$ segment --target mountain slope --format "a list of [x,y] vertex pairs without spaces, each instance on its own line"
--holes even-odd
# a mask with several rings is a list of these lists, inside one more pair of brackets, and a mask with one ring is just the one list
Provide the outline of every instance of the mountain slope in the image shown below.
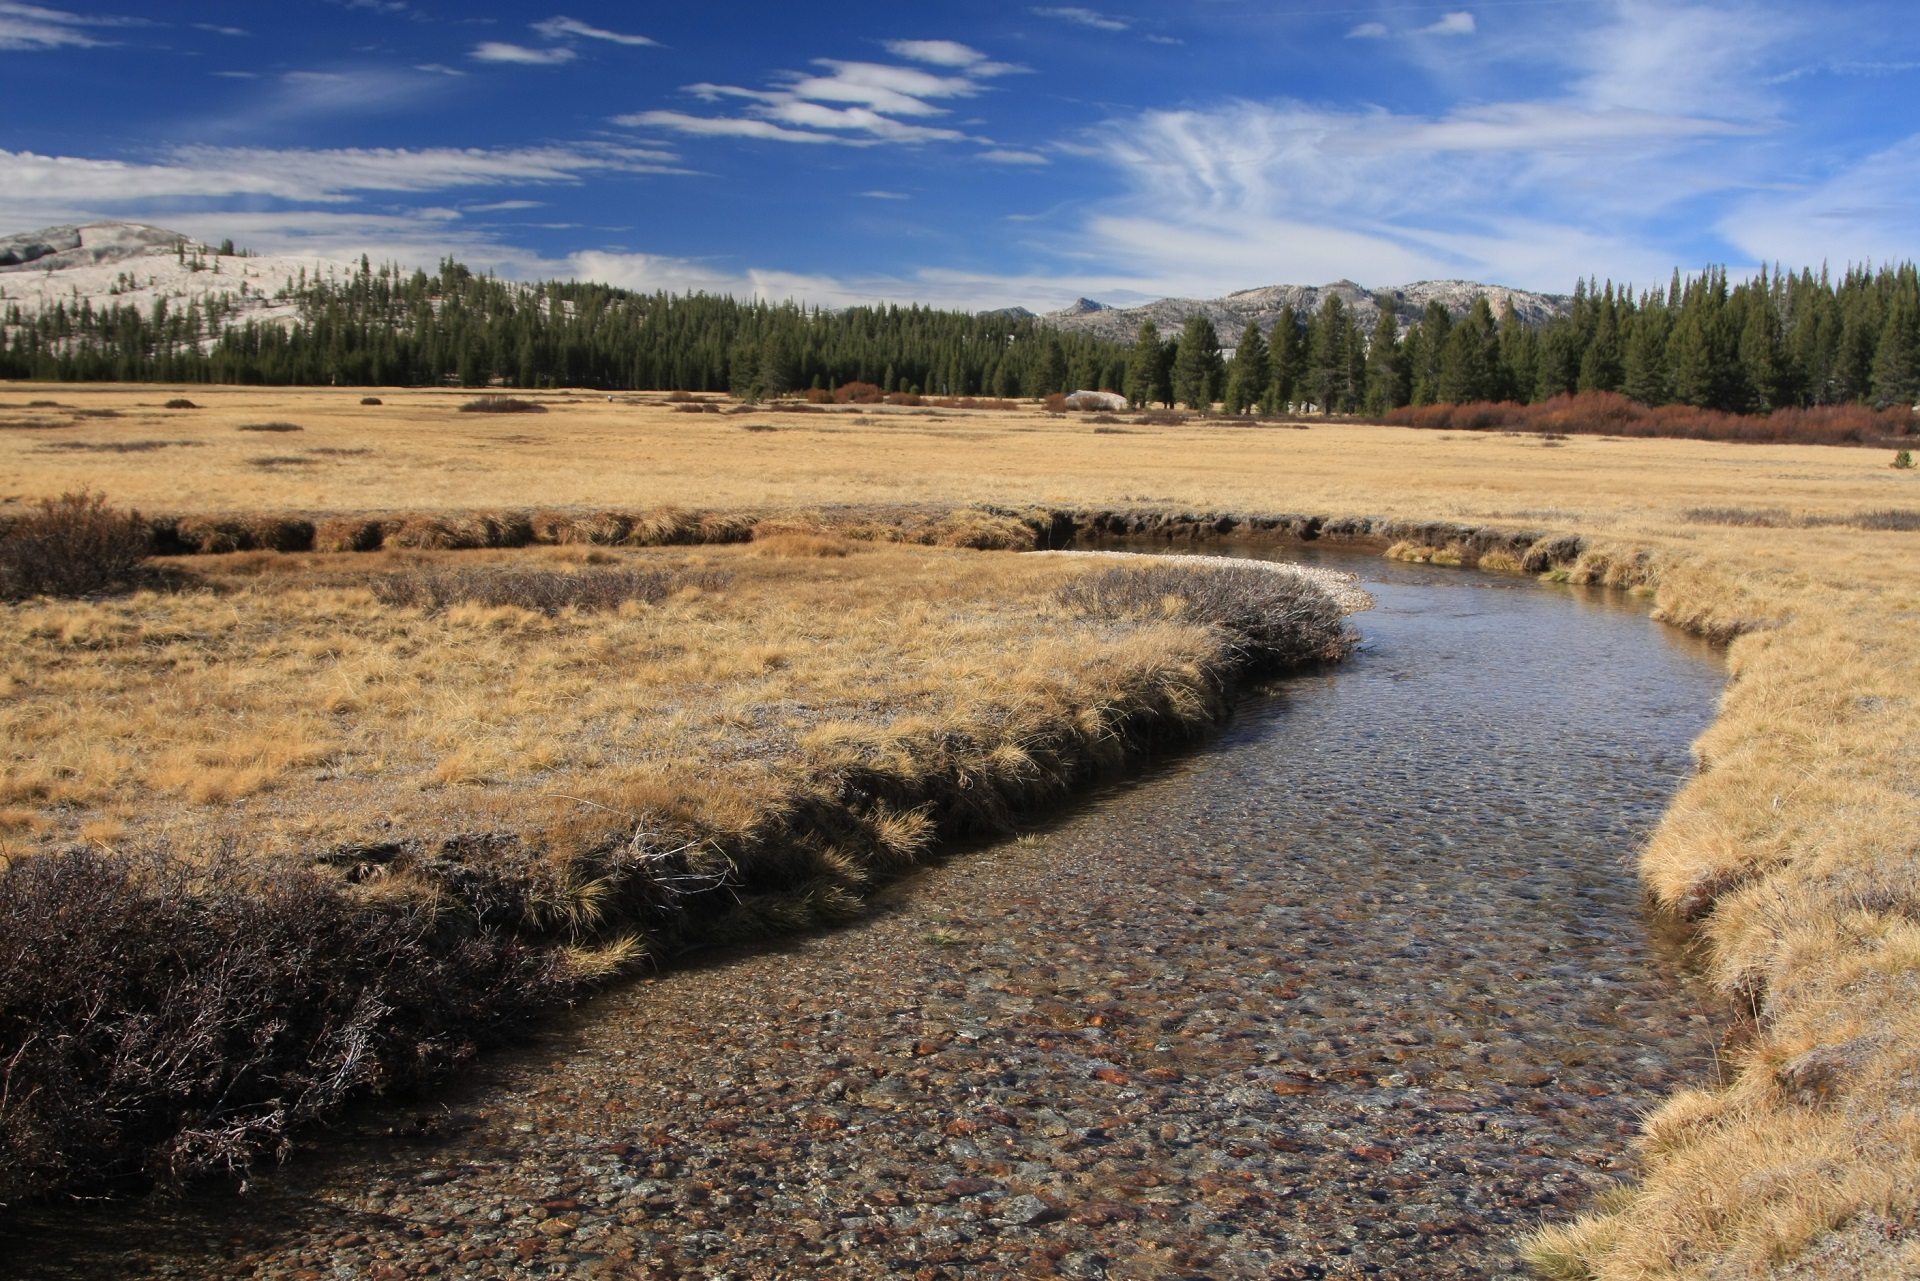
[[[1355,313],[1362,328],[1370,332],[1378,317],[1375,293],[1348,279],[1321,286],[1277,285],[1251,289],[1209,300],[1169,298],[1129,309],[1107,308],[1083,298],[1069,308],[1041,316],[1042,323],[1061,330],[1088,333],[1113,341],[1131,341],[1143,320],[1152,320],[1164,338],[1174,336],[1189,317],[1202,314],[1213,322],[1223,344],[1233,346],[1247,323],[1257,322],[1265,334],[1278,322],[1283,308],[1291,305],[1302,318],[1321,309],[1328,294],[1336,295]],[[1497,316],[1510,299],[1521,320],[1536,326],[1569,310],[1569,296],[1541,294],[1466,281],[1427,281],[1376,291],[1392,297],[1404,327],[1432,301],[1439,301],[1457,319],[1467,313],[1477,296],[1486,295]]]

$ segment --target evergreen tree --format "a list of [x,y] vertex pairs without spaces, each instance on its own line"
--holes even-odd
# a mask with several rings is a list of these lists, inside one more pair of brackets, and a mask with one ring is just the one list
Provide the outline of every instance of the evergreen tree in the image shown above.
[[1348,408],[1352,390],[1348,376],[1349,363],[1346,342],[1349,325],[1345,305],[1337,294],[1330,292],[1325,295],[1320,311],[1311,317],[1308,324],[1308,395],[1326,416]]
[[1273,329],[1270,351],[1273,374],[1265,408],[1270,413],[1286,413],[1303,395],[1306,361],[1305,340],[1297,314],[1291,304],[1282,307],[1281,317]]
[[1125,391],[1128,400],[1137,409],[1162,398],[1159,394],[1162,373],[1163,348],[1157,328],[1149,318],[1142,321],[1134,344],[1127,357]]
[[1873,402],[1880,407],[1920,404],[1920,293],[1904,279],[1889,305],[1875,354],[1872,383]]
[[1667,402],[1671,395],[1667,361],[1669,337],[1668,313],[1664,306],[1643,306],[1634,319],[1626,339],[1621,390],[1628,396],[1646,405],[1659,405]]
[[1581,359],[1577,385],[1579,391],[1619,392],[1624,382],[1624,352],[1620,332],[1620,317],[1610,282],[1596,310],[1594,330]]
[[1440,371],[1441,357],[1452,329],[1452,319],[1445,306],[1436,301],[1430,301],[1426,306],[1417,330],[1410,333],[1407,345],[1411,386],[1411,404],[1422,405],[1437,403],[1440,398]]
[[1441,402],[1466,403],[1493,399],[1496,390],[1499,355],[1499,334],[1488,301],[1483,295],[1477,298],[1467,318],[1448,334],[1442,349],[1436,394]]
[[1242,414],[1263,398],[1272,380],[1272,367],[1267,344],[1262,337],[1257,322],[1249,321],[1243,330],[1228,370],[1224,394],[1225,410],[1231,414]]
[[1368,346],[1365,409],[1369,415],[1379,415],[1406,404],[1408,400],[1397,317],[1394,311],[1392,299],[1383,295],[1378,301],[1379,312],[1371,341]]
[[1173,399],[1194,410],[1205,411],[1209,410],[1224,380],[1224,369],[1217,333],[1211,321],[1205,317],[1196,315],[1188,319],[1183,327],[1173,369]]

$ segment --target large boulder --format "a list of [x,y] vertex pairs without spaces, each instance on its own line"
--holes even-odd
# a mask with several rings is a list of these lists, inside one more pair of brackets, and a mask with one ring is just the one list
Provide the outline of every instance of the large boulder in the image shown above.
[[1113,392],[1082,390],[1077,390],[1066,396],[1065,403],[1068,408],[1078,410],[1098,410],[1123,411],[1129,408],[1128,400],[1123,396]]

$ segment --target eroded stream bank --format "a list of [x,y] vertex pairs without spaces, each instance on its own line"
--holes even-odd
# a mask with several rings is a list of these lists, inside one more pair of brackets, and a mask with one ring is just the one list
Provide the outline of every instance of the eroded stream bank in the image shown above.
[[183,1201],[29,1217],[0,1240],[10,1272],[26,1277],[133,1276],[965,1275],[1482,1277],[1516,1274],[1511,1238],[1623,1172],[1637,1112],[1712,1069],[1710,1012],[1649,943],[1628,858],[1688,769],[1686,744],[1708,722],[1723,674],[1706,648],[1598,597],[1463,574],[1342,559],[1368,576],[1380,607],[1359,619],[1370,647],[1338,671],[1288,682],[1246,707],[1208,748],[1098,797],[1026,840],[969,855],[890,890],[872,919],[850,928],[722,957],[611,993],[414,1113],[374,1108],[242,1197],[211,1187]]

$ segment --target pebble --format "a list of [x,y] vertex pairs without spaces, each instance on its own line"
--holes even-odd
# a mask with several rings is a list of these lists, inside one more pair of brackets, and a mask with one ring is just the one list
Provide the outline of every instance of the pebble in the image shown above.
[[[848,928],[715,955],[607,993],[418,1106],[369,1105],[286,1167],[180,1199],[27,1216],[0,1241],[25,1278],[100,1276],[286,1279],[630,1277],[1521,1278],[1513,1241],[1629,1174],[1639,1114],[1711,1066],[1720,1014],[1649,937],[1626,856],[1666,804],[1719,687],[1718,669],[1627,612],[1398,572],[1367,625],[1373,647],[1341,672],[1287,682],[1203,749],[1106,790],[1031,837],[962,855],[880,894],[870,917]],[[1552,653],[1551,669],[1533,670],[1513,656]]]

